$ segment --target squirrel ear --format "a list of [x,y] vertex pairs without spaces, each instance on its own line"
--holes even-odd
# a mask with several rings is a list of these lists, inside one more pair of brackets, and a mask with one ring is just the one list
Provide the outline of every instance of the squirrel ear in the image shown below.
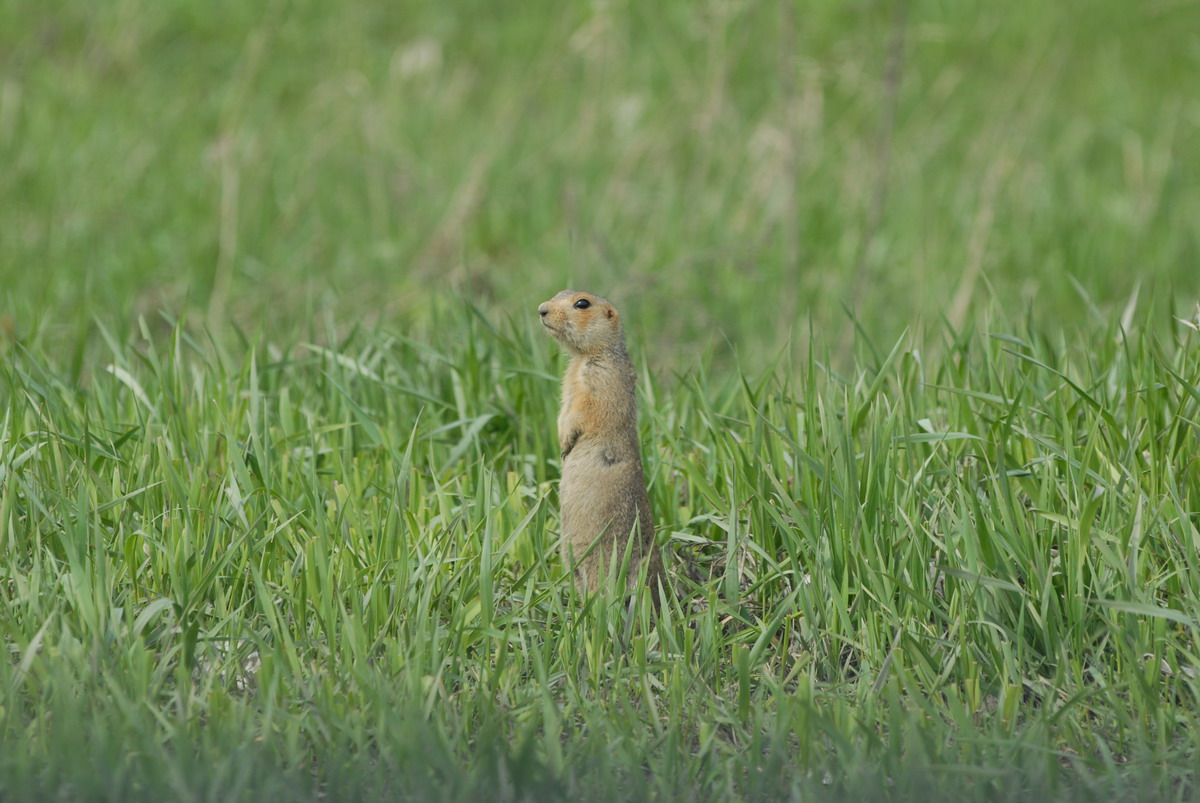
[[614,316],[614,310],[610,307],[607,311],[607,318],[612,319]]

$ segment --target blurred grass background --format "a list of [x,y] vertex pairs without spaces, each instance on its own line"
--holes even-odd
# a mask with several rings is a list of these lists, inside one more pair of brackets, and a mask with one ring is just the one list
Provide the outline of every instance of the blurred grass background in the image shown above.
[[78,341],[97,318],[122,337],[161,308],[206,324],[220,337],[228,324],[281,337],[330,312],[337,321],[428,328],[432,300],[463,296],[495,316],[528,317],[535,304],[567,284],[601,291],[620,303],[653,366],[679,368],[680,354],[728,341],[750,356],[806,340],[811,326],[836,343],[852,330],[843,307],[851,308],[868,332],[885,340],[945,316],[958,329],[982,300],[1040,321],[1067,323],[1120,308],[1140,286],[1143,302],[1189,307],[1197,295],[1200,205],[1200,8],[1195,2],[969,3],[921,1],[790,4],[758,2],[387,3],[274,0],[261,3],[122,0],[104,3],[10,0],[0,11],[0,266],[5,285],[0,307],[18,333]]

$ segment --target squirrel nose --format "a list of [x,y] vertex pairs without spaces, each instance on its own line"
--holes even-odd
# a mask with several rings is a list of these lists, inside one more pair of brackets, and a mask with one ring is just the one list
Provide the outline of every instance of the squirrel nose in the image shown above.
[[547,316],[549,311],[546,305],[542,304],[544,305],[539,306],[539,316],[543,317]]

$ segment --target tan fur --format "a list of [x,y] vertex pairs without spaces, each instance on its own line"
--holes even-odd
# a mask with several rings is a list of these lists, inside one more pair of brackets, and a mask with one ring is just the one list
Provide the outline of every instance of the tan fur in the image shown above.
[[[615,548],[618,566],[632,537],[627,585],[634,585],[642,560],[650,561],[647,578],[653,583],[662,567],[654,542],[653,522],[639,448],[635,391],[636,376],[626,348],[620,316],[609,301],[590,293],[565,290],[538,307],[543,326],[572,355],[563,381],[558,430],[562,459],[560,493],[563,560],[577,567],[576,579],[581,589],[595,592],[609,568]],[[584,310],[574,306],[583,298],[590,305]]]

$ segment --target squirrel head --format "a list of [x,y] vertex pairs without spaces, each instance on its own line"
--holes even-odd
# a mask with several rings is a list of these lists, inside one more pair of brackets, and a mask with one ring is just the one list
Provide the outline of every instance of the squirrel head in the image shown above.
[[588,292],[565,290],[538,306],[541,322],[548,332],[573,355],[590,356],[625,348],[620,317],[614,306],[604,298]]

